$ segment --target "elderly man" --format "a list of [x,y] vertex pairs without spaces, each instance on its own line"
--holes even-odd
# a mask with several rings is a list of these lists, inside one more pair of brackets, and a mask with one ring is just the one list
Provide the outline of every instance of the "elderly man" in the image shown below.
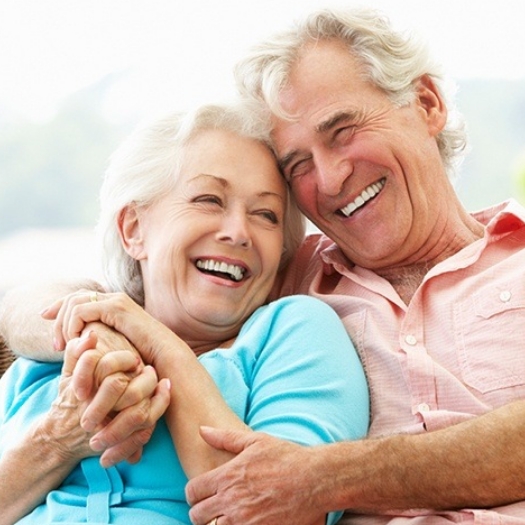
[[240,454],[230,464],[191,482],[187,489],[194,523],[201,525],[218,515],[217,525],[308,523],[327,509],[346,508],[350,523],[525,523],[525,449],[521,441],[525,426],[525,360],[520,327],[525,320],[525,211],[514,203],[503,204],[472,217],[461,205],[449,178],[464,144],[462,129],[451,113],[443,91],[441,75],[422,44],[394,32],[384,18],[371,11],[348,11],[340,14],[324,11],[311,16],[296,27],[257,47],[237,69],[242,95],[252,100],[260,115],[269,119],[276,156],[303,212],[326,234],[309,238],[286,274],[280,294],[307,293],[323,299],[337,310],[359,350],[371,388],[373,417],[368,440],[311,449],[297,448],[263,436],[243,436],[203,430],[210,443]]

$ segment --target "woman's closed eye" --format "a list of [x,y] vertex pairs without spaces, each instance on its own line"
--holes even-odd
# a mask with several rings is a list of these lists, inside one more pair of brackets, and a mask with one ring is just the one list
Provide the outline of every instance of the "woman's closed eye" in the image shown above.
[[254,214],[260,217],[264,220],[274,225],[278,225],[280,222],[279,217],[277,213],[271,210],[257,210]]
[[197,203],[209,204],[221,206],[223,205],[223,201],[222,200],[219,196],[211,194],[207,194],[205,195],[200,195],[196,197],[192,200],[192,202]]

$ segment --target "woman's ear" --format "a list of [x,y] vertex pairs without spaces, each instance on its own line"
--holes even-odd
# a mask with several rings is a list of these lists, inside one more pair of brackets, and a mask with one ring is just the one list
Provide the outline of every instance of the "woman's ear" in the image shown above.
[[443,130],[447,121],[448,112],[441,94],[433,81],[428,75],[424,75],[416,81],[416,99],[419,106],[424,113],[424,117],[427,123],[428,128],[431,135],[435,136]]
[[146,258],[146,255],[144,247],[144,240],[142,234],[141,222],[140,221],[141,217],[136,207],[131,205],[124,208],[120,211],[117,221],[119,234],[124,249],[129,256],[136,260],[141,260]]

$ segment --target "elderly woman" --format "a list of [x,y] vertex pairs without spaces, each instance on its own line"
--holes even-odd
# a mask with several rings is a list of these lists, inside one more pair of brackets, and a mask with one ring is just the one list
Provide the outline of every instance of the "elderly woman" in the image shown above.
[[[161,381],[151,408],[154,412],[165,406],[158,399],[169,394],[169,407],[158,423],[139,463],[121,462],[105,470],[91,448],[104,448],[89,440],[98,428],[86,417],[88,401],[80,402],[71,392],[70,364],[45,363],[18,358],[0,382],[0,523],[46,524],[55,523],[190,524],[184,490],[187,479],[228,460],[231,456],[209,447],[199,435],[199,427],[252,428],[307,446],[363,437],[368,428],[368,392],[363,370],[341,322],[329,307],[315,299],[299,295],[268,303],[267,298],[280,268],[286,264],[303,236],[303,220],[292,202],[269,148],[255,129],[249,128],[240,110],[209,105],[190,115],[165,119],[135,135],[112,159],[102,190],[100,228],[104,244],[105,271],[109,289],[114,291],[79,301],[66,320],[65,331],[71,336],[81,333],[85,323],[100,321],[123,333],[139,350],[145,363],[153,366]],[[129,354],[116,352],[118,365],[124,373],[137,365]],[[73,345],[80,351],[96,346],[96,334],[88,333]],[[328,515],[328,524],[337,521],[339,513]],[[220,515],[212,523],[221,525]]]

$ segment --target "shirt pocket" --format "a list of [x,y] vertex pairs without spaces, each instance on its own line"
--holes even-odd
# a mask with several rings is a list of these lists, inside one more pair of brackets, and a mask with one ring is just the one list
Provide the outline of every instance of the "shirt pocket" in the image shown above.
[[453,308],[456,327],[455,331],[457,342],[459,365],[462,377],[466,384],[482,393],[486,393],[496,390],[525,385],[525,357],[524,344],[525,322],[525,284],[514,280],[500,280],[492,286],[486,286],[481,290],[456,303]]

